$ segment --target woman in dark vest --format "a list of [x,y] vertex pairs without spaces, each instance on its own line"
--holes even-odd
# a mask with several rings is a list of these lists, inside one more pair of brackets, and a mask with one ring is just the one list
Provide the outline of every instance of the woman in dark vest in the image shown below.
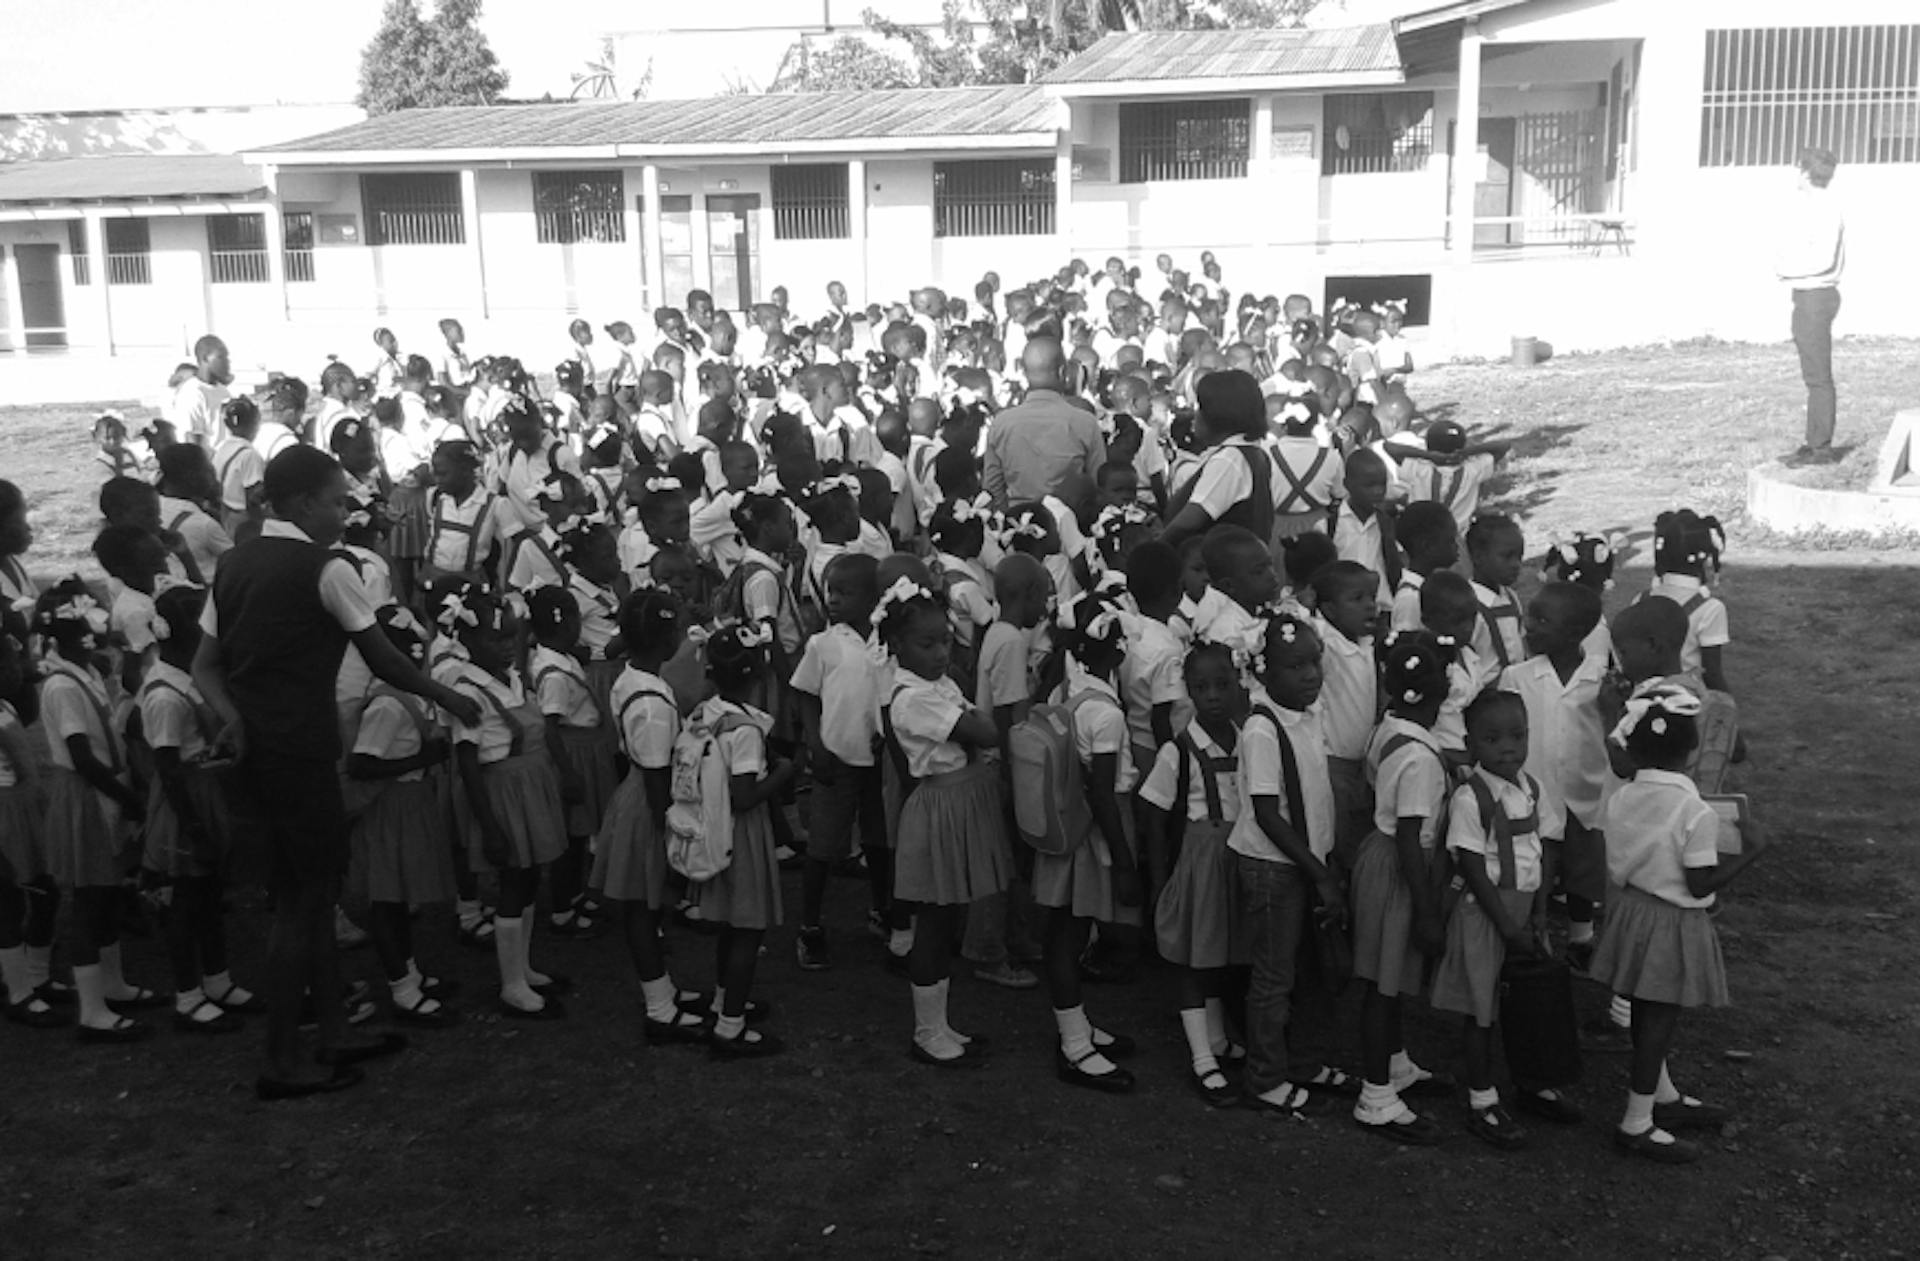
[[[265,468],[264,491],[272,513],[258,536],[226,554],[203,615],[204,637],[194,664],[195,682],[226,725],[220,742],[238,758],[269,855],[275,916],[268,945],[268,1062],[255,1087],[260,1099],[281,1099],[347,1088],[362,1079],[357,1062],[405,1048],[399,1035],[367,1040],[348,1029],[332,935],[332,911],[348,857],[347,826],[336,767],[342,753],[333,687],[349,641],[381,680],[477,721],[477,706],[417,671],[376,627],[373,608],[349,563],[331,549],[342,533],[348,508],[346,477],[330,455],[297,445],[276,455]],[[300,1055],[298,1032],[303,999],[310,991],[319,1020],[319,1053],[313,1060]]]
[[1276,473],[1272,453],[1264,443],[1267,433],[1265,402],[1257,381],[1247,372],[1231,369],[1212,372],[1200,380],[1194,392],[1199,406],[1197,434],[1210,447],[1197,472],[1170,502],[1163,540],[1175,546],[1189,536],[1203,534],[1217,524],[1234,524],[1249,530],[1265,542],[1273,542],[1276,499],[1274,492]]

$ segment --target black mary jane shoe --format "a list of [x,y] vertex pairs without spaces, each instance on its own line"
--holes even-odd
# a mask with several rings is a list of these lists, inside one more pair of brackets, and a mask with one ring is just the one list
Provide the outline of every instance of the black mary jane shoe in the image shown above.
[[5,1020],[29,1028],[43,1029],[63,1027],[72,1023],[74,1014],[71,1008],[61,1008],[48,1003],[31,993],[27,998],[15,1003],[8,1004],[5,1009]]
[[[1217,1068],[1206,1072],[1191,1072],[1189,1078],[1195,1091],[1208,1106],[1215,1108],[1228,1108],[1237,1105],[1239,1093],[1230,1083],[1222,1070]],[[1217,1079],[1220,1083],[1217,1087],[1208,1085],[1208,1079]]]
[[[1093,1040],[1093,1051],[1115,1061],[1129,1059],[1137,1052],[1137,1045],[1134,1039],[1127,1035],[1100,1030]],[[1102,1035],[1108,1040],[1103,1042],[1098,1039]]]
[[78,1040],[83,1043],[104,1045],[123,1044],[141,1041],[151,1037],[154,1031],[151,1024],[125,1017],[117,1017],[114,1025],[105,1028],[81,1025],[78,1030]]
[[985,1049],[976,1043],[963,1043],[961,1055],[948,1059],[944,1059],[934,1055],[915,1041],[909,1044],[909,1055],[915,1062],[935,1068],[946,1070],[977,1069],[985,1066],[988,1058]]
[[570,977],[557,972],[547,974],[548,980],[538,984],[529,983],[529,988],[542,997],[549,999],[567,996],[572,993],[574,986]]
[[1127,1094],[1134,1089],[1135,1079],[1132,1073],[1123,1068],[1116,1067],[1110,1072],[1102,1074],[1091,1073],[1081,1067],[1087,1060],[1104,1053],[1096,1048],[1077,1058],[1070,1058],[1063,1049],[1056,1046],[1056,1075],[1063,1083],[1107,1094]]
[[646,1018],[644,1024],[644,1035],[649,1045],[686,1044],[696,1044],[706,1042],[711,1034],[711,1023],[693,1011],[679,1008],[673,1021],[662,1021]]
[[[241,1018],[210,999],[204,999],[188,1012],[175,1011],[172,1018],[173,1026],[177,1032],[200,1035],[220,1035],[238,1032],[244,1028],[245,1023]],[[210,1018],[200,1019],[202,1013],[210,1010],[214,1013]]]

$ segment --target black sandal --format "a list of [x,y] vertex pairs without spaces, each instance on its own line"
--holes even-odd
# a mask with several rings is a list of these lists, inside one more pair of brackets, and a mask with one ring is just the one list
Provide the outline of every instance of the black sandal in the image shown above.
[[263,995],[253,992],[247,992],[247,998],[235,1002],[231,996],[238,992],[243,992],[243,987],[235,984],[223,995],[217,996],[207,992],[207,999],[229,1012],[238,1015],[252,1015],[265,1014],[268,1009],[267,1001]]
[[60,1027],[71,1023],[72,1013],[53,1006],[31,991],[25,999],[6,1005],[5,1016],[6,1021],[27,1027],[42,1029]]
[[105,1028],[81,1025],[78,1032],[79,1041],[91,1044],[122,1044],[140,1041],[152,1036],[153,1030],[151,1026],[143,1022],[122,1016],[116,1016],[115,1024]]
[[[714,995],[712,991],[692,990],[683,990],[676,994],[675,1003],[681,1010],[693,1012],[705,1019],[709,1017]],[[745,1004],[744,1015],[749,1025],[757,1025],[770,1018],[773,1013],[773,1004],[769,1001],[750,999]]]
[[[196,1034],[217,1035],[238,1032],[245,1026],[243,1021],[215,1000],[204,998],[186,1013],[176,1010],[173,1015],[173,1025],[177,1032]],[[210,1010],[214,1013],[210,1018],[201,1019],[201,1014]]]
[[1135,1086],[1135,1078],[1128,1070],[1116,1066],[1112,1071],[1103,1074],[1091,1073],[1081,1066],[1089,1060],[1105,1053],[1097,1047],[1076,1058],[1070,1058],[1062,1047],[1056,1046],[1056,1076],[1064,1083],[1109,1094],[1129,1094]]
[[140,1010],[162,1007],[172,1001],[171,997],[143,987],[133,986],[133,994],[124,998],[107,997],[105,1001],[109,1007],[117,1009]]
[[1273,1101],[1262,1098],[1258,1095],[1248,1095],[1246,1102],[1248,1106],[1280,1115],[1295,1120],[1307,1120],[1317,1111],[1315,1099],[1305,1087],[1289,1082],[1286,1086],[1287,1094],[1279,1101]]
[[396,997],[392,999],[392,1018],[398,1022],[426,1028],[446,1028],[458,1023],[459,1014],[435,996],[426,992],[423,988],[412,1006],[402,1004]]
[[710,1032],[709,1022],[694,1011],[677,1008],[675,1018],[671,1021],[658,1021],[648,1017],[645,1021],[644,1033],[649,1045],[682,1044],[696,1044],[707,1040]]
[[1304,1080],[1292,1080],[1289,1084],[1321,1094],[1347,1098],[1356,1098],[1360,1096],[1362,1084],[1359,1078],[1332,1066],[1324,1066],[1314,1077]]
[[[1235,1106],[1238,1096],[1222,1070],[1217,1067],[1205,1072],[1191,1072],[1190,1079],[1197,1093],[1210,1107],[1221,1108]],[[1219,1085],[1209,1085],[1213,1081],[1217,1081]]]

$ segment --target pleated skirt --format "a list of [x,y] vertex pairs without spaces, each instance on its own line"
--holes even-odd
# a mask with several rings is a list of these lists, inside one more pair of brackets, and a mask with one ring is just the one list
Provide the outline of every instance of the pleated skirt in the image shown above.
[[1160,953],[1166,961],[1194,969],[1211,969],[1249,962],[1249,951],[1239,919],[1236,868],[1226,841],[1233,824],[1187,821],[1179,857],[1165,887],[1161,890],[1155,912],[1155,935]]
[[[1116,900],[1107,843],[1096,827],[1092,835],[1068,855],[1035,854],[1031,885],[1036,906],[1070,909],[1074,916],[1111,924],[1138,925],[1142,922],[1140,907],[1121,907]],[[1134,822],[1132,811],[1123,808],[1119,811],[1128,850],[1138,854],[1133,842]]]
[[[1468,1015],[1481,1027],[1490,1028],[1496,1023],[1499,1004],[1499,979],[1506,955],[1506,944],[1497,925],[1471,897],[1460,898],[1447,928],[1446,948],[1433,977],[1431,1004],[1435,1009]],[[1534,895],[1531,891],[1497,890],[1509,918],[1524,924],[1529,918]]]
[[1724,1007],[1730,1003],[1723,957],[1717,934],[1706,908],[1683,908],[1632,887],[1616,888],[1609,895],[1607,916],[1590,968],[1591,977],[1626,997],[1687,1007]]
[[582,796],[578,802],[565,803],[567,836],[584,838],[595,836],[601,826],[607,805],[619,783],[617,747],[613,730],[605,725],[588,728],[561,727],[562,751],[582,784]]
[[[565,853],[567,838],[565,813],[553,764],[544,747],[482,766],[482,787],[492,812],[511,846],[507,866],[516,869],[534,868],[552,861]],[[484,855],[484,845],[477,824],[470,833],[469,858],[475,873],[494,870]]]
[[671,904],[667,894],[668,873],[665,832],[657,826],[640,769],[633,768],[613,793],[593,842],[594,854],[588,886],[609,899],[642,904],[658,911]]
[[395,559],[420,559],[424,554],[431,527],[427,506],[428,492],[427,488],[407,486],[395,483],[387,506],[393,522],[388,540],[389,555]]
[[146,870],[169,879],[210,876],[224,871],[232,834],[230,798],[222,773],[183,768],[186,794],[211,843],[210,851],[197,850],[193,841],[189,839],[157,776],[150,786],[145,825],[142,864]]
[[1354,967],[1355,976],[1371,982],[1382,996],[1417,995],[1421,992],[1424,961],[1420,952],[1411,945],[1412,897],[1403,875],[1395,839],[1375,830],[1361,843],[1351,879]]
[[416,782],[389,782],[356,820],[353,851],[355,871],[349,875],[349,885],[373,902],[420,905],[451,901],[455,896],[455,872],[446,830],[446,816],[440,783],[446,776],[431,774]]
[[40,794],[22,786],[0,787],[0,865],[6,866],[8,878],[18,884],[29,884],[48,874],[49,868],[43,826],[44,805]]
[[[588,662],[585,669],[589,689],[601,714],[611,716],[613,712],[610,701],[612,688],[626,667],[625,660],[596,660]],[[605,724],[612,730],[613,720],[609,716]]]
[[922,779],[901,804],[895,840],[895,896],[903,900],[934,905],[966,905],[1005,890],[1013,877],[1014,861],[1005,826],[997,763],[978,761],[958,769]]
[[43,831],[48,872],[63,889],[118,886],[124,873],[120,835],[120,811],[117,805],[90,787],[76,771],[49,766]]
[[733,822],[733,852],[730,866],[710,880],[694,886],[694,901],[704,919],[738,929],[762,930],[778,926],[783,918],[780,877],[768,806],[764,804],[744,814],[735,814]]

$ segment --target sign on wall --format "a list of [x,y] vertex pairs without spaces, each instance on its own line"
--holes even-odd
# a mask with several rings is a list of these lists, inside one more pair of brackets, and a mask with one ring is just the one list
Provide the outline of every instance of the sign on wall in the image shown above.
[[1298,159],[1311,160],[1315,154],[1315,128],[1310,125],[1293,126],[1275,126],[1272,131],[1269,156],[1274,159]]
[[1112,182],[1111,151],[1105,147],[1076,145],[1073,149],[1073,178],[1076,183],[1095,183]]

